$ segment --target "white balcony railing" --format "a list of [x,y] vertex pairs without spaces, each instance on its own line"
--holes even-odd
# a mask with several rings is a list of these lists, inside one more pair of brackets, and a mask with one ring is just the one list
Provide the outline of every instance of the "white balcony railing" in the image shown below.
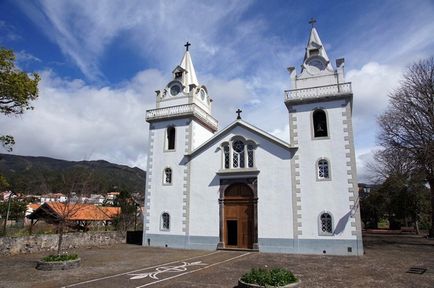
[[343,83],[339,84],[320,86],[311,88],[297,89],[283,91],[285,92],[285,101],[296,100],[300,100],[314,98],[318,98],[326,96],[340,95],[345,94],[351,94],[352,92],[351,83]]
[[195,104],[184,104],[186,105],[181,105],[163,108],[154,109],[146,111],[146,121],[152,121],[168,117],[194,116],[206,124],[207,124],[213,129],[217,131],[218,121],[206,112],[201,108]]

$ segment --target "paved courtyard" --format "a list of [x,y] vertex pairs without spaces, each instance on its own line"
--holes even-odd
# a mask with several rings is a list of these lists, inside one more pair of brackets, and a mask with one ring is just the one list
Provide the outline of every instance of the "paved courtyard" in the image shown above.
[[[235,287],[240,276],[252,267],[267,267],[283,266],[294,272],[302,281],[301,287],[410,287],[434,287],[434,241],[415,236],[365,235],[365,256],[359,257],[268,254],[242,251],[198,251],[162,248],[154,248],[123,244],[108,247],[83,249],[77,250],[83,260],[80,269],[65,271],[39,271],[34,269],[36,262],[45,254],[35,254],[0,257],[0,287],[168,287]],[[405,273],[412,267],[426,268],[426,272],[422,274]]]

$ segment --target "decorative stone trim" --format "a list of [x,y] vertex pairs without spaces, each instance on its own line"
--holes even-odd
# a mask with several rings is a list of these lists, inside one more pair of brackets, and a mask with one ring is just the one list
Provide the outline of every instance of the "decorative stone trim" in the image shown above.
[[[350,220],[351,234],[358,237],[356,238],[361,241],[362,234],[361,230],[360,207],[358,203],[359,197],[357,188],[355,156],[353,137],[351,102],[348,99],[342,107],[346,110],[342,113],[343,119],[342,121],[344,129],[344,135],[345,149],[348,150],[346,154],[347,160],[348,189],[348,198],[350,209],[355,210]],[[359,247],[360,251],[356,251],[359,255],[363,255],[363,248]]]
[[62,270],[66,270],[75,269],[80,267],[81,259],[79,258],[74,260],[65,261],[47,262],[42,260],[37,262],[36,269],[38,270],[49,271]]
[[144,216],[144,232],[149,231],[150,215],[150,209],[152,180],[152,170],[153,162],[154,144],[155,132],[154,127],[151,123],[149,130],[149,135],[148,139],[149,151],[147,162],[147,177],[146,182],[145,197],[145,201],[144,205],[146,212]]
[[[298,239],[298,235],[302,235],[302,227],[301,200],[300,175],[300,169],[299,154],[294,154],[290,161],[291,163],[291,171],[292,193],[293,229],[293,235],[294,239]],[[291,145],[298,145],[298,136],[297,123],[296,110],[292,107],[288,107],[288,111],[290,112],[289,117],[290,141]]]
[[[182,213],[183,211],[182,218],[182,232],[189,234],[189,222],[190,200],[190,160],[185,166],[184,171],[184,175],[183,194]],[[184,153],[188,155],[191,151],[192,145],[193,130],[192,125],[192,121],[188,121],[186,124],[185,133],[185,148]]]

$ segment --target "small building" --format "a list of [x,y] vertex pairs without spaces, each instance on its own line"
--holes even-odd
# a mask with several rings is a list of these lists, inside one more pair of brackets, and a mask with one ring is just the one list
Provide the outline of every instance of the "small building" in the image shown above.
[[87,198],[86,203],[90,204],[94,204],[99,205],[103,204],[106,199],[103,195],[99,194],[91,194],[89,198]]
[[51,193],[47,194],[41,195],[40,202],[42,204],[46,202],[61,202],[63,203],[67,201],[69,199],[64,194],[60,193]]
[[118,196],[119,198],[120,192],[108,192],[106,195],[106,203],[108,204],[112,204],[113,206],[114,202],[114,201]]
[[30,219],[27,217],[30,215],[42,205],[35,203],[29,203],[28,205],[27,203],[27,208],[25,214],[24,222],[26,225],[31,223]]
[[106,226],[110,224],[116,216],[118,216],[121,212],[120,207],[107,207],[97,206],[92,204],[70,203],[50,202],[46,202],[26,217],[30,219],[33,226],[38,220],[43,220],[47,223],[57,225],[62,222],[65,221],[68,227],[78,230],[88,230],[90,225],[101,225]]

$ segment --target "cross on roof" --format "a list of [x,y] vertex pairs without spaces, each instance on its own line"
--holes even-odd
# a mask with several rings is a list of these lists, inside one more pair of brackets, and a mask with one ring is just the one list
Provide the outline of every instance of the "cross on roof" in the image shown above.
[[311,18],[309,21],[309,25],[310,23],[312,25],[312,29],[315,25],[316,23],[317,22],[315,18]]
[[237,118],[238,119],[236,120],[241,119],[240,113],[241,115],[242,110],[239,109],[235,112],[238,114]]
[[184,46],[186,47],[186,51],[189,51],[189,46],[191,46],[191,43],[189,43],[188,40]]

